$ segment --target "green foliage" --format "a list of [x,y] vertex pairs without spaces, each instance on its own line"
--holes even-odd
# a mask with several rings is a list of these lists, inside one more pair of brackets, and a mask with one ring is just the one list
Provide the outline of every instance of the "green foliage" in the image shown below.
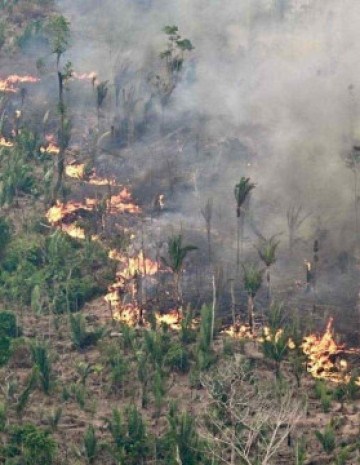
[[6,365],[10,358],[12,354],[11,345],[11,339],[7,337],[1,336],[0,337],[0,367]]
[[35,389],[38,378],[38,371],[37,367],[35,367],[27,378],[26,380],[26,384],[24,389],[21,393],[18,399],[18,401],[16,405],[16,411],[17,415],[21,418],[28,403],[30,399],[30,396],[34,389]]
[[318,440],[322,446],[325,453],[329,454],[333,452],[336,446],[336,440],[335,431],[333,426],[330,422],[325,428],[323,432],[322,432],[318,430],[315,431],[315,435]]
[[156,370],[153,379],[153,383],[152,387],[155,401],[155,412],[156,416],[160,416],[161,411],[165,394],[166,392],[166,384],[165,375],[163,371],[162,371],[160,367],[156,367]]
[[19,330],[17,325],[16,316],[13,312],[5,311],[1,311],[0,314],[0,337],[5,337],[14,338],[18,336],[19,334]]
[[280,242],[275,240],[275,236],[270,237],[272,238],[266,239],[261,239],[259,246],[257,248],[258,253],[260,258],[267,267],[269,267],[275,263],[276,261],[276,252]]
[[199,439],[196,429],[194,419],[186,412],[179,414],[176,404],[172,403],[170,406],[169,413],[167,417],[169,429],[164,438],[167,450],[164,450],[165,459],[167,459],[166,463],[176,464],[179,463],[190,465],[198,465],[207,463],[204,454],[204,445]]
[[[31,305],[36,313],[41,313],[47,310],[56,313],[63,313],[80,309],[86,301],[106,289],[105,285],[98,285],[94,276],[94,267],[101,267],[107,273],[108,260],[103,250],[90,248],[85,244],[81,244],[62,233],[58,231],[50,236],[46,237],[37,233],[19,235],[10,242],[0,263],[0,297],[12,303]],[[104,276],[105,281],[110,279]]]
[[80,350],[96,344],[105,334],[105,329],[102,327],[97,329],[93,331],[88,331],[86,328],[86,324],[84,316],[81,313],[76,315],[69,315],[70,320],[71,334],[72,341],[76,349]]
[[183,373],[187,373],[190,367],[190,363],[189,354],[185,347],[183,347],[180,343],[172,344],[165,358],[165,364],[173,370]]
[[1,166],[2,170],[0,176],[0,206],[8,205],[11,206],[15,201],[16,203],[21,195],[32,194],[36,194],[37,192],[34,175],[33,174],[33,167],[25,162],[24,155],[18,147],[8,152],[4,151],[2,152],[9,154],[1,159]]
[[50,465],[54,462],[57,446],[55,441],[48,432],[37,427],[31,424],[27,423],[28,424],[12,426],[9,432],[9,441],[3,449],[4,455],[8,457],[17,457],[20,461],[16,463],[27,465],[33,465],[36,457],[36,465]]
[[2,48],[5,43],[6,37],[6,25],[5,21],[0,21],[0,49]]
[[31,352],[34,364],[38,370],[41,386],[45,394],[49,395],[52,382],[52,369],[48,346],[45,343],[37,342],[31,345]]
[[346,464],[350,454],[351,450],[351,448],[349,447],[343,447],[335,454],[334,461],[335,465],[344,465]]
[[71,394],[72,394],[80,408],[83,410],[85,409],[87,392],[86,390],[86,386],[82,384],[72,384],[70,387]]
[[307,454],[306,453],[306,445],[304,440],[303,438],[299,440],[298,440],[295,445],[295,465],[304,465],[304,462],[305,464]]
[[117,459],[119,464],[133,465],[137,465],[144,462],[149,452],[150,441],[147,434],[145,422],[135,406],[130,406],[126,409],[125,416],[125,421],[118,410],[114,409],[111,417],[107,422],[108,428],[113,440],[113,456]]
[[315,393],[321,402],[321,403],[324,413],[328,413],[330,410],[332,399],[332,394],[331,390],[329,390],[326,384],[323,380],[316,380],[315,385]]
[[29,22],[21,32],[16,38],[16,44],[19,48],[23,49],[28,45],[30,41],[35,39],[40,40],[45,43],[47,42],[46,38],[44,34],[44,24],[42,20],[34,20]]
[[245,290],[254,298],[262,284],[263,276],[263,270],[259,269],[256,265],[252,264],[248,264],[246,265],[242,265],[244,274],[244,278],[243,276]]
[[95,462],[97,456],[99,451],[99,447],[98,440],[96,436],[94,427],[91,425],[89,425],[85,432],[84,437],[84,453],[87,463],[91,465]]
[[212,307],[203,304],[201,311],[201,316],[200,329],[198,341],[197,352],[197,359],[198,365],[201,370],[208,369],[215,359],[212,349]]
[[255,184],[251,183],[249,178],[242,177],[239,182],[235,187],[234,192],[236,203],[236,211],[238,219],[241,215],[241,209],[243,205],[251,191],[255,188]]
[[192,251],[197,250],[197,247],[192,245],[187,245],[183,246],[183,240],[182,235],[174,235],[168,239],[168,259],[161,257],[162,261],[164,262],[165,266],[169,267],[174,273],[178,274],[182,271],[185,259],[188,253]]
[[7,418],[7,408],[5,403],[1,402],[0,403],[0,432],[3,432],[5,429]]
[[61,407],[57,407],[54,411],[52,411],[50,415],[49,414],[48,419],[52,432],[55,432],[58,428],[58,426],[62,416],[62,409]]
[[188,344],[194,342],[196,339],[196,333],[192,327],[193,321],[193,312],[189,309],[181,320],[180,323],[180,334],[179,332],[180,341],[184,344]]
[[47,26],[47,30],[50,40],[52,53],[56,55],[58,64],[62,54],[64,54],[68,47],[70,39],[70,24],[68,20],[64,16],[60,15],[54,15],[49,21]]
[[10,225],[7,220],[7,219],[1,216],[0,217],[0,256],[1,258],[4,254],[7,246],[10,241],[11,237]]
[[280,374],[280,367],[281,363],[287,355],[288,351],[288,342],[289,338],[286,332],[281,330],[273,331],[270,330],[269,332],[263,335],[262,349],[265,357],[269,359],[274,361],[276,366],[276,375],[279,376]]
[[126,376],[129,372],[129,366],[127,361],[123,357],[118,354],[110,356],[109,363],[111,369],[110,374],[111,381],[112,387],[115,392],[119,392],[119,391],[124,385],[125,380]]

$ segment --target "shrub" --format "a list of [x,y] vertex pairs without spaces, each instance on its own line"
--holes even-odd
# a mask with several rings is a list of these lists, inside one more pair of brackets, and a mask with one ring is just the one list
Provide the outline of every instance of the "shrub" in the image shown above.
[[7,337],[0,337],[0,366],[2,366],[6,365],[10,358],[12,353],[11,348],[11,339]]
[[1,312],[0,313],[0,337],[6,337],[13,338],[18,336],[18,329],[15,315],[13,312],[3,311]]
[[336,446],[336,442],[335,431],[331,423],[329,423],[325,428],[323,432],[317,431],[316,429],[315,434],[318,440],[321,444],[325,453],[329,454],[333,452]]
[[94,331],[87,331],[86,326],[84,315],[78,314],[76,315],[70,315],[71,335],[72,341],[75,347],[79,350],[83,349],[92,345],[95,345],[98,341],[104,335],[105,331],[102,327]]
[[84,435],[84,454],[87,461],[90,465],[94,463],[97,455],[99,451],[99,447],[97,438],[95,432],[93,425],[89,425]]
[[9,440],[4,449],[6,456],[11,457],[17,457],[20,459],[18,463],[22,463],[26,465],[33,465],[36,458],[36,465],[51,465],[54,460],[57,448],[56,442],[47,431],[38,428],[31,424],[15,425],[10,429]]
[[37,342],[31,346],[31,350],[33,362],[38,369],[39,373],[40,382],[43,390],[45,394],[49,394],[51,386],[52,371],[51,362],[48,351],[48,347],[44,343]]
[[165,360],[165,364],[175,371],[180,371],[178,372],[184,373],[188,372],[190,367],[189,354],[187,350],[182,346],[178,343],[172,345],[169,350],[166,356]]

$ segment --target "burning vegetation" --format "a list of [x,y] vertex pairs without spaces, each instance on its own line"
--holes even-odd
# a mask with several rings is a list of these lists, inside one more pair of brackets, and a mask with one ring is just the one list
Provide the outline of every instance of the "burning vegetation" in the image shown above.
[[[221,30],[208,23],[213,51],[207,54],[200,28],[194,31],[184,11],[184,30],[194,37],[194,44],[174,25],[161,26],[156,37],[135,28],[119,41],[118,15],[134,22],[153,11],[152,1],[60,2],[76,23],[75,34],[67,17],[55,11],[52,1],[20,0],[0,6],[16,38],[2,38],[3,25],[0,20],[0,54],[8,54],[0,82],[0,303],[0,423],[1,431],[0,458],[6,464],[107,464],[246,465],[355,463],[360,450],[354,424],[359,424],[360,378],[360,332],[358,328],[360,267],[358,204],[359,146],[354,86],[349,84],[346,106],[328,110],[331,115],[343,114],[351,106],[350,125],[337,139],[332,133],[331,149],[339,159],[322,168],[317,164],[329,150],[328,133],[316,135],[302,122],[313,107],[303,109],[299,103],[304,97],[291,69],[308,74],[305,58],[287,57],[282,33],[304,23],[311,25],[310,5],[295,9],[295,2],[259,2],[254,10],[241,4]],[[272,61],[279,65],[279,88],[288,72],[295,87],[284,87],[284,102],[274,106],[275,88],[269,98],[262,83]],[[329,90],[336,63],[320,62],[316,75],[310,75],[313,86]],[[230,65],[237,55],[241,69],[254,69],[253,80],[246,89],[242,78],[236,85],[236,94],[227,94],[239,70]],[[302,52],[312,48],[296,27],[285,45],[297,50],[291,36],[300,34]],[[341,172],[342,196],[336,189],[332,171]],[[31,71],[37,49],[36,73],[13,75],[18,69]],[[92,28],[84,36],[78,18],[84,18]],[[79,42],[89,44],[89,57],[77,48]],[[155,16],[166,17],[172,10],[171,3]],[[215,2],[207,7],[224,21]],[[335,194],[342,213],[333,213]],[[221,93],[222,115],[215,111]],[[214,65],[220,43],[222,59]],[[206,69],[216,69],[210,83]],[[107,19],[108,11],[114,15],[114,25]],[[298,88],[298,100],[288,100]],[[319,179],[318,203],[314,186]],[[94,32],[102,39],[93,44]],[[200,14],[198,0],[192,8]],[[15,67],[18,55],[24,64]],[[346,177],[351,172],[352,190]],[[327,120],[318,131],[331,125]],[[317,84],[326,78],[329,85]]]

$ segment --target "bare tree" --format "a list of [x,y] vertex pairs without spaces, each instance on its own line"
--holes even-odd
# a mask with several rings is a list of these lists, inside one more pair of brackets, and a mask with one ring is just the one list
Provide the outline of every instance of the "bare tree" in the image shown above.
[[299,206],[290,206],[287,211],[287,219],[289,239],[289,248],[291,253],[295,244],[298,239],[297,236],[298,231],[301,226],[311,214],[303,214],[303,208],[300,204]]
[[202,209],[201,208],[201,213],[205,221],[206,227],[207,236],[209,261],[211,261],[212,256],[211,239],[212,218],[213,216],[213,203],[212,199],[208,199],[206,203]]
[[294,399],[294,390],[290,387],[281,387],[273,381],[265,382],[259,378],[259,374],[234,361],[230,361],[221,365],[213,372],[202,377],[201,382],[208,394],[210,403],[199,430],[208,441],[211,446],[211,455],[216,457],[219,462],[234,465],[240,463],[251,465],[268,465],[272,463],[278,463],[276,460],[292,433],[296,428],[304,410],[303,400]]

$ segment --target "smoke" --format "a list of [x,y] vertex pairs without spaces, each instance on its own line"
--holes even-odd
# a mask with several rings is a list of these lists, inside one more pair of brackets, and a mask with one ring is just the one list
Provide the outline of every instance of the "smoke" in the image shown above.
[[[311,218],[302,228],[303,238],[311,243],[320,228],[328,230],[328,245],[337,252],[353,247],[355,234],[353,176],[342,158],[360,136],[357,111],[360,70],[360,43],[357,39],[360,4],[354,0],[337,1],[303,0],[249,0],[241,2],[237,0],[106,0],[59,0],[58,9],[72,21],[73,41],[69,56],[76,70],[83,72],[97,71],[100,80],[108,80],[111,85],[118,76],[123,90],[135,87],[138,119],[143,116],[143,106],[151,91],[149,76],[161,72],[162,64],[158,54],[166,47],[166,36],[162,31],[165,25],[177,25],[182,36],[190,39],[196,48],[186,58],[183,76],[172,95],[164,115],[169,131],[177,134],[163,142],[158,128],[150,123],[147,133],[129,149],[119,152],[122,161],[113,162],[122,173],[131,174],[145,185],[149,176],[156,178],[150,194],[167,187],[167,176],[182,179],[172,192],[167,192],[171,209],[159,223],[199,225],[202,221],[200,208],[210,196],[214,199],[216,214],[215,222],[220,237],[234,236],[236,220],[233,190],[241,176],[250,176],[257,186],[251,200],[251,218],[265,236],[281,232],[286,247],[286,210],[291,205],[302,205]],[[105,122],[109,128],[121,111],[115,108],[113,88]],[[155,177],[157,169],[164,169],[161,179]],[[171,175],[163,168],[170,165],[175,172]],[[248,230],[249,244],[254,241],[254,235]],[[108,159],[105,152],[99,159],[103,164]]]

